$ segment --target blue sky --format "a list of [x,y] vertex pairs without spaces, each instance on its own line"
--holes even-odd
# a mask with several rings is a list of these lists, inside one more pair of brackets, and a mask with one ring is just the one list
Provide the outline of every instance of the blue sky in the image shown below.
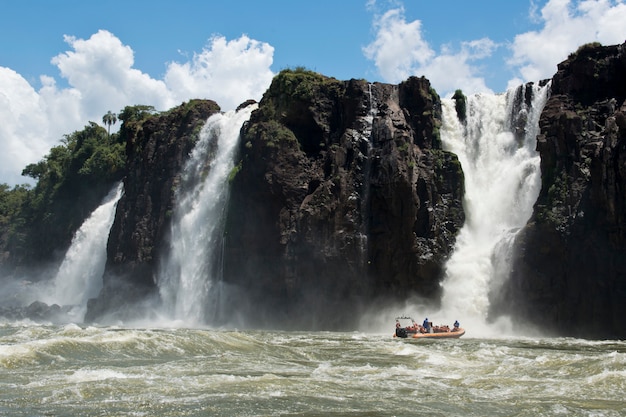
[[227,111],[248,98],[260,99],[275,74],[283,68],[302,66],[339,79],[362,78],[372,81],[397,83],[411,75],[426,76],[444,98],[460,87],[467,93],[504,91],[510,86],[553,76],[557,64],[583,43],[598,41],[607,45],[626,41],[626,6],[622,0],[443,0],[340,0],[294,1],[272,0],[211,1],[31,0],[2,0],[0,19],[0,145],[0,181],[13,184],[27,181],[19,175],[25,165],[39,160],[67,134],[83,128],[90,120],[99,122],[108,110],[115,112],[130,104],[150,104],[163,111],[191,98],[213,98]]

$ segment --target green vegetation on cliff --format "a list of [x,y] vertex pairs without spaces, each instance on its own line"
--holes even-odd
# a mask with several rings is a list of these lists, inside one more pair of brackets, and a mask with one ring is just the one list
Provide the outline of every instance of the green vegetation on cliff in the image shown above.
[[269,147],[275,146],[283,140],[291,141],[295,138],[300,148],[309,155],[316,154],[327,146],[325,132],[326,120],[317,120],[316,116],[329,114],[334,102],[338,101],[345,91],[345,83],[338,80],[300,67],[293,69],[285,69],[275,76],[269,88],[264,95],[257,110],[250,121],[250,125],[263,121],[258,126],[252,129],[247,136],[255,135]]
[[313,71],[300,67],[293,69],[287,69],[280,72],[274,79],[266,95],[269,99],[271,97],[288,98],[289,101],[294,100],[302,100],[306,101],[313,100],[321,88],[335,89],[339,92],[342,88],[343,83],[334,78],[328,77]]
[[[16,265],[51,259],[60,248],[69,244],[74,233],[89,213],[94,210],[116,181],[120,181],[126,172],[125,135],[128,127],[123,124],[120,132],[111,134],[107,129],[90,121],[83,129],[64,136],[60,144],[52,148],[42,160],[25,167],[22,174],[37,180],[36,186],[20,185],[12,189],[6,184],[0,184],[0,254],[0,263],[8,262]],[[109,127],[118,119],[123,122],[137,122],[152,114],[155,110],[149,106],[128,106],[118,115],[108,112],[102,120]]]

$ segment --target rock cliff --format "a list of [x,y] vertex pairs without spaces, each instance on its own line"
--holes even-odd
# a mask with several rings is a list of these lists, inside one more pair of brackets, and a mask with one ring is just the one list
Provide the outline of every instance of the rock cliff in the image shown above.
[[[413,77],[399,85],[371,84],[363,80],[338,81],[310,71],[286,70],[276,77],[248,123],[244,124],[236,167],[231,174],[231,191],[223,249],[224,281],[227,290],[222,298],[222,313],[246,316],[248,325],[295,325],[310,328],[353,328],[359,305],[389,298],[396,300],[416,295],[437,299],[444,262],[453,248],[457,231],[465,221],[462,207],[463,177],[457,157],[440,149],[439,131],[441,110],[439,98],[426,79]],[[126,123],[128,167],[124,195],[120,201],[108,245],[108,258],[101,295],[88,304],[87,322],[113,312],[118,317],[129,317],[143,299],[158,295],[155,281],[159,252],[166,240],[174,193],[182,166],[194,143],[194,133],[218,107],[213,102],[196,102],[134,124]]]
[[167,236],[169,221],[174,202],[174,195],[180,176],[181,169],[198,138],[198,134],[209,116],[221,110],[215,102],[207,100],[192,100],[167,112],[135,120],[131,117],[124,121],[121,134],[126,138],[127,174],[124,180],[124,193],[117,205],[116,216],[109,237],[107,248],[107,262],[103,279],[103,288],[98,298],[89,301],[86,322],[114,312],[119,316],[126,317],[136,314],[142,299],[155,294],[157,288],[153,278],[158,267],[158,254]]
[[594,44],[583,46],[558,66],[558,71],[553,78],[551,96],[542,113],[537,148],[541,156],[542,187],[531,219],[516,240],[517,254],[503,303],[494,307],[494,311],[511,313],[518,319],[532,322],[544,329],[564,335],[600,338],[626,337],[626,331],[622,322],[626,312],[626,174],[626,44],[604,47]]
[[225,314],[238,313],[254,319],[259,326],[277,323],[314,328],[351,328],[360,304],[388,298],[396,300],[415,295],[437,299],[444,262],[452,250],[457,232],[465,220],[462,207],[463,175],[457,157],[441,149],[439,134],[441,111],[439,98],[426,79],[413,77],[398,85],[371,83],[361,80],[339,81],[310,71],[283,71],[276,77],[242,132],[237,172],[232,182],[224,249],[224,281],[229,285],[232,300],[225,302]]

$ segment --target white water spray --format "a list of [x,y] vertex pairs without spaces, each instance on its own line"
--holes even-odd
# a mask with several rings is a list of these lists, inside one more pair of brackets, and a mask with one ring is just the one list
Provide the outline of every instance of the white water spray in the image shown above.
[[206,311],[217,302],[216,287],[220,278],[216,276],[217,267],[215,254],[220,246],[223,232],[223,213],[227,200],[228,176],[233,168],[234,154],[241,127],[257,106],[253,105],[240,110],[217,114],[210,117],[201,131],[199,139],[183,171],[172,222],[170,248],[168,255],[162,264],[158,279],[158,284],[166,315],[170,318],[186,325],[200,325],[206,321]]
[[450,320],[470,321],[473,328],[485,327],[489,305],[489,292],[508,277],[511,242],[517,232],[528,221],[540,189],[540,158],[535,149],[539,117],[547,98],[549,87],[534,87],[531,108],[522,105],[520,111],[526,113],[527,118],[523,143],[518,143],[512,131],[512,115],[514,111],[515,89],[503,95],[478,95],[467,98],[467,120],[465,126],[458,120],[453,99],[442,100],[443,114],[443,125],[441,133],[444,148],[455,153],[459,158],[465,177],[465,190],[464,207],[466,214],[466,221],[458,236],[454,251],[446,266],[446,276],[443,283],[442,311],[436,316]]
[[88,299],[95,297],[102,286],[102,275],[104,271],[106,260],[106,246],[110,229],[114,220],[117,203],[122,195],[123,185],[119,182],[105,198],[101,204],[82,225],[76,233],[61,265],[55,277],[53,295],[47,302],[63,305],[75,305],[84,308]]

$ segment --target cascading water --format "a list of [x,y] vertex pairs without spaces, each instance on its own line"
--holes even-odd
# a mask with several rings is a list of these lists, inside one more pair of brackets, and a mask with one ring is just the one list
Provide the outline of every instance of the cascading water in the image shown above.
[[[512,239],[520,228],[528,221],[540,188],[540,158],[535,149],[539,117],[547,99],[549,87],[521,86],[533,89],[530,106],[519,100],[521,95],[514,89],[502,95],[477,95],[467,98],[467,118],[465,124],[459,121],[453,100],[442,100],[443,120],[441,135],[444,148],[455,153],[460,160],[465,177],[465,189],[464,206],[466,214],[466,221],[458,236],[454,251],[446,266],[446,276],[443,283],[442,311],[437,315],[452,320],[456,318],[471,322],[478,328],[486,323],[489,305],[489,293],[507,277]],[[513,132],[514,128],[522,129],[519,142]]]
[[79,306],[84,310],[88,299],[96,296],[102,285],[102,277],[106,260],[106,246],[109,232],[115,216],[115,210],[123,190],[123,185],[119,182],[105,198],[102,203],[82,225],[76,233],[61,265],[54,279],[52,295],[48,302],[63,305],[72,305]]
[[372,84],[368,83],[368,110],[366,114],[362,119],[363,125],[360,131],[360,136],[367,146],[364,157],[363,174],[363,182],[360,200],[361,223],[360,238],[359,242],[361,259],[361,265],[365,266],[368,259],[368,222],[370,198],[370,182],[371,160],[373,146],[372,143],[372,135],[376,113],[376,105],[372,91]]
[[201,131],[199,139],[183,171],[172,220],[170,247],[159,272],[158,284],[166,315],[173,320],[182,321],[186,325],[200,325],[206,322],[208,309],[216,305],[218,296],[216,287],[219,280],[218,274],[220,266],[219,259],[215,255],[221,247],[223,228],[223,213],[227,200],[228,176],[233,168],[234,154],[241,127],[249,118],[256,105],[251,105],[238,111],[216,114],[210,117]]

